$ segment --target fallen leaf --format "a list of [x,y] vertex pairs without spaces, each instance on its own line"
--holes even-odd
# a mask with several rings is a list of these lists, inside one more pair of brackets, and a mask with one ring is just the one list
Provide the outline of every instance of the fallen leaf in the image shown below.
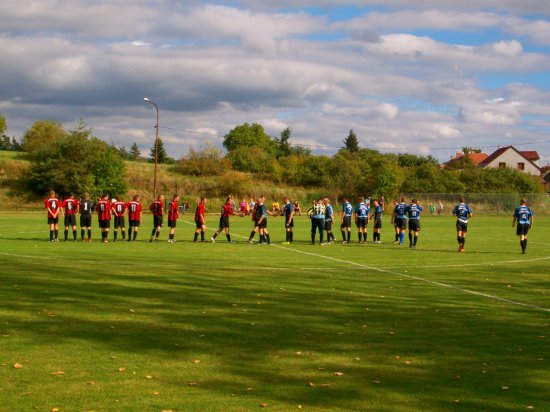
[[89,385],[96,385],[96,382],[94,381],[90,381],[86,383]]
[[405,361],[406,366],[407,365],[410,365],[412,363],[409,361]]
[[509,387],[507,386],[502,386],[501,389],[504,390],[509,390]]
[[153,395],[158,396],[160,395],[160,392],[159,391],[155,391],[154,393],[153,391]]
[[125,368],[118,368],[117,370],[120,372],[125,372]]
[[109,357],[112,359],[116,359],[119,357],[112,355],[114,356]]
[[372,383],[375,384],[380,384],[380,381],[378,380],[373,380]]
[[324,371],[326,369],[322,367],[321,367],[317,369],[320,371]]
[[52,373],[49,375],[59,376],[64,374],[65,373],[61,371],[57,371]]
[[296,355],[300,355],[303,353],[301,352],[295,352]]
[[312,382],[309,382],[308,386],[313,387],[317,386]]
[[24,366],[21,364],[16,362],[16,363],[13,364],[13,368],[18,369],[20,369]]
[[60,411],[59,408],[55,407],[53,408],[52,408],[51,412],[59,412]]
[[163,410],[160,412],[174,412],[171,410]]
[[153,377],[151,375],[147,375],[145,378],[149,380],[151,380]]
[[318,385],[321,387],[328,387],[331,385],[327,383],[323,383],[323,384]]
[[192,362],[195,364],[198,364],[202,362],[198,359],[194,359]]
[[188,386],[195,386],[198,384],[195,382],[188,382]]
[[262,403],[261,402],[260,407],[265,408],[269,405],[266,403]]
[[455,399],[454,402],[454,403],[458,403],[457,404],[461,402],[459,399]]
[[335,372],[334,375],[338,376],[342,376],[345,374],[341,372]]
[[135,313],[135,310],[132,309],[128,310],[132,313]]

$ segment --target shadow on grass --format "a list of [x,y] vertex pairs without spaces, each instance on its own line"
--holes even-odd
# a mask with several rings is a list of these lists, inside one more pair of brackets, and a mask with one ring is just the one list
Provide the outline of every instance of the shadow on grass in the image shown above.
[[[515,410],[525,404],[547,405],[546,392],[548,382],[537,380],[544,366],[537,358],[548,357],[548,346],[538,336],[547,316],[519,308],[502,312],[499,303],[466,299],[452,291],[410,291],[410,282],[389,285],[375,278],[353,281],[352,273],[317,272],[298,278],[281,274],[277,269],[263,270],[250,266],[237,273],[227,271],[227,260],[211,256],[208,271],[200,260],[175,261],[173,269],[164,267],[160,276],[155,262],[139,267],[127,262],[117,262],[117,252],[112,250],[113,256],[102,265],[91,268],[74,259],[74,265],[57,266],[50,272],[38,261],[21,261],[3,275],[0,286],[3,299],[0,308],[11,316],[7,329],[26,336],[30,344],[43,345],[64,341],[84,342],[114,351],[145,355],[161,353],[166,357],[188,362],[206,355],[220,360],[214,377],[201,376],[195,390],[219,394],[248,393],[242,382],[253,382],[250,396],[290,405],[301,404],[324,409],[366,410],[374,403],[381,410],[446,410],[454,410],[454,399],[460,399],[460,407],[475,410]],[[514,393],[503,395],[500,388],[506,384],[514,388]],[[181,381],[175,378],[168,384],[181,385]],[[239,256],[231,264],[240,265]]]

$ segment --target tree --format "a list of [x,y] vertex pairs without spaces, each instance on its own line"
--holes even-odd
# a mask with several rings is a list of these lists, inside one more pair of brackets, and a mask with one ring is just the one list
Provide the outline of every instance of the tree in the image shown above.
[[345,150],[346,149],[352,153],[357,152],[360,150],[359,142],[357,137],[353,130],[354,129],[351,129],[348,136],[343,142],[345,146]]
[[72,192],[79,193],[88,192],[93,196],[98,196],[104,193],[125,193],[126,189],[124,178],[124,163],[117,149],[92,136],[92,131],[81,121],[75,130],[62,133],[48,145],[38,144],[34,150],[29,153],[30,163],[30,169],[27,184],[33,193],[42,195],[52,188],[64,196]]
[[5,118],[0,112],[0,137],[2,137],[7,129],[7,123]]
[[[159,138],[158,137],[157,158],[157,162],[158,164],[169,163],[173,163],[168,155],[168,154],[164,146],[163,141]],[[149,156],[149,162],[154,162],[155,160],[155,146],[154,144],[151,148]]]
[[30,153],[42,146],[48,146],[54,143],[59,138],[67,136],[67,133],[61,124],[50,120],[37,120],[25,133],[22,141],[24,150]]
[[255,123],[251,125],[247,123],[243,123],[245,124],[237,126],[227,134],[224,137],[223,146],[230,152],[242,147],[258,147],[264,150],[269,155],[275,157],[277,150],[277,142],[265,133],[264,128],[260,125]]
[[141,153],[135,141],[134,141],[129,150],[129,155],[128,153],[129,160],[137,161],[141,159]]

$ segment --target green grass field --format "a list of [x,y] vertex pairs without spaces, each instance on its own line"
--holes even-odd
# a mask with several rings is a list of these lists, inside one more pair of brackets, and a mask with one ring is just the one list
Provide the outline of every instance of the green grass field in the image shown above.
[[[137,243],[98,243],[99,232],[94,226],[94,243],[49,243],[45,214],[0,214],[0,286],[1,290],[0,405],[2,411],[212,411],[327,411],[550,411],[550,247],[548,218],[539,218],[530,234],[527,254],[522,256],[510,217],[473,217],[464,254],[457,253],[453,218],[425,217],[417,250],[391,244],[393,235],[386,219],[381,245],[309,245],[309,220],[299,217],[293,246],[280,245],[284,236],[282,219],[270,218],[271,246],[249,245],[245,240],[252,226],[249,218],[232,218],[233,245],[220,235],[216,243],[191,244],[193,228],[188,214],[178,224],[175,244],[166,243],[168,230],[163,229],[161,243],[148,243],[152,219],[147,215]],[[219,218],[210,215],[208,222],[213,229]]]

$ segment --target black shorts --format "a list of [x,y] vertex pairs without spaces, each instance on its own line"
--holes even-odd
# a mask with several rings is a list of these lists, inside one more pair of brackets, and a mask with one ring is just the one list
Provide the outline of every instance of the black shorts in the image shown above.
[[380,219],[376,221],[375,221],[374,225],[374,229],[381,229],[382,227],[382,220]]
[[110,220],[99,220],[99,227],[105,229],[111,228],[110,227]]
[[140,226],[140,221],[138,220],[129,220],[129,226],[138,227]]
[[460,231],[466,233],[468,228],[468,223],[463,222],[459,220],[457,220],[456,224],[456,228],[457,232]]
[[267,219],[264,218],[260,223],[258,218],[255,222],[255,226],[261,228],[266,228],[267,226]]
[[290,223],[287,223],[288,219],[285,218],[285,227],[288,228],[293,228],[294,226],[294,220],[292,219],[291,218]]
[[153,218],[154,222],[154,226],[155,228],[160,227],[162,227],[163,221],[163,216],[161,215],[154,215]]
[[115,216],[114,219],[114,228],[124,228],[125,226],[125,220],[124,216]]
[[394,221],[394,225],[395,227],[400,229],[405,230],[407,226],[407,219],[405,218],[395,218]]
[[69,226],[76,226],[76,216],[73,214],[69,215],[65,215],[64,220],[64,224],[66,227]]
[[172,228],[176,228],[177,220],[170,220],[169,218],[168,223],[168,227]]
[[92,215],[90,214],[81,214],[80,217],[80,226],[83,227],[91,227],[92,225]]
[[367,226],[368,221],[367,218],[357,218],[356,224],[357,226],[357,228],[366,228]]
[[342,220],[341,228],[350,228],[351,226],[351,216],[344,216]]
[[420,231],[421,227],[420,226],[420,220],[418,219],[412,219],[410,220],[409,221],[409,231],[416,232]]
[[48,224],[58,224],[59,218],[60,217],[54,217],[56,218],[50,217],[48,217]]
[[223,216],[221,216],[220,219],[219,224],[219,228],[225,229],[230,227],[229,224],[229,217]]
[[199,221],[195,221],[196,227],[198,229],[202,229],[203,224],[201,224],[203,223]]
[[519,236],[525,236],[527,235],[530,228],[530,224],[519,224],[518,222],[516,230],[516,234]]
[[332,229],[332,220],[325,220],[324,229],[327,231],[331,231]]

